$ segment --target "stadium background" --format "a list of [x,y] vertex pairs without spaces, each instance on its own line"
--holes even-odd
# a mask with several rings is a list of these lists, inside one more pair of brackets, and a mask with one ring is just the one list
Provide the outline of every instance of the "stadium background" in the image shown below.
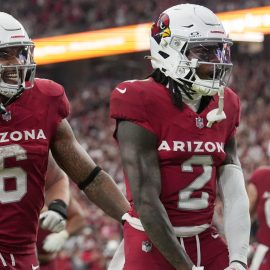
[[[39,65],[37,73],[39,77],[44,77],[55,80],[63,85],[71,102],[72,112],[69,118],[72,127],[78,139],[93,158],[99,164],[113,176],[124,192],[122,171],[117,146],[112,136],[113,132],[113,121],[109,119],[109,99],[110,93],[116,84],[124,80],[138,78],[143,78],[151,72],[150,63],[143,58],[150,52],[141,52],[124,54],[44,65]],[[32,39],[108,28],[152,22],[166,7],[187,1],[162,0],[139,0],[135,1],[113,0],[24,0],[0,1],[1,11],[8,12],[21,21]],[[230,85],[239,95],[242,101],[242,120],[237,134],[239,153],[246,181],[248,181],[252,171],[260,165],[269,164],[270,118],[270,86],[269,81],[270,73],[269,56],[270,37],[266,34],[261,42],[248,41],[236,41],[232,49],[232,56],[234,67]],[[104,214],[87,200],[84,196],[76,187],[72,186],[73,194],[79,201],[84,210],[88,225],[81,234],[69,240],[60,254],[60,262],[62,270],[72,269],[79,270],[104,270],[121,238],[121,227]],[[206,6],[218,13],[249,8],[270,6],[270,0],[236,0],[194,1],[189,3],[201,4]],[[219,200],[216,205],[215,223],[222,234],[222,213]]]

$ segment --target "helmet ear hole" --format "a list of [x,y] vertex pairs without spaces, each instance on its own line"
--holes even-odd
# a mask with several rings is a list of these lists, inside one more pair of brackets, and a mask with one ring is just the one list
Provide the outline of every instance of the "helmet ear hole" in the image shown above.
[[182,48],[180,52],[182,53],[180,54],[184,54],[186,51],[188,45],[188,41],[187,43],[186,41]]
[[169,57],[169,54],[166,53],[162,51],[157,52],[165,59]]

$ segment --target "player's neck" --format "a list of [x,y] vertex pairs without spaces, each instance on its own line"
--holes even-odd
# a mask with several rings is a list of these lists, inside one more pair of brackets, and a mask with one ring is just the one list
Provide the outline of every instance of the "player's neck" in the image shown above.
[[200,104],[202,96],[198,95],[193,97],[195,98],[191,99],[188,97],[187,96],[183,91],[181,91],[183,99],[183,102],[189,106],[194,112],[197,112],[200,106]]

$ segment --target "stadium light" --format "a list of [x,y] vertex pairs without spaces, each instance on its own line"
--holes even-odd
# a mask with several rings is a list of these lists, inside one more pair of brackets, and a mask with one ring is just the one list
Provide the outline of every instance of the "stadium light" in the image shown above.
[[[221,20],[226,30],[230,33],[235,34],[239,33],[242,34],[248,32],[257,32],[263,34],[270,34],[270,6],[265,7],[253,8],[233,11],[221,13],[217,14]],[[249,41],[253,41],[252,39]]]
[[39,65],[53,63],[75,60],[120,54],[149,50],[149,34],[150,24],[139,24],[130,26],[107,29],[59,36],[38,39],[34,40],[36,46],[35,53],[35,60]]
[[[149,50],[149,34],[151,23],[141,24],[86,32],[36,39],[34,41],[36,45],[35,54],[35,60],[38,65],[48,64],[76,60],[122,54]],[[264,39],[264,34],[270,34],[270,6],[254,8],[227,12],[217,14],[223,23],[226,30],[234,41],[256,42],[262,42]]]

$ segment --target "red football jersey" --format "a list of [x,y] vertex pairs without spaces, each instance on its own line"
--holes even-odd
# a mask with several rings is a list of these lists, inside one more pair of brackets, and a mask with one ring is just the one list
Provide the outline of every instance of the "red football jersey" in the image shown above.
[[256,209],[258,221],[259,226],[256,235],[257,240],[261,243],[266,245],[270,247],[270,167],[264,166],[265,167],[261,167],[254,171],[251,177],[249,182],[254,184],[256,186],[257,192],[257,204]]
[[[206,116],[208,112],[218,107],[218,99],[215,95],[207,107],[199,114],[193,111],[190,107],[184,104],[182,111],[173,105],[168,89],[151,78],[141,81],[127,81],[120,84],[115,88],[111,96],[110,113],[112,118],[129,120],[145,128],[156,135],[158,141],[157,150],[159,158],[161,175],[162,187],[160,198],[166,209],[173,226],[190,226],[206,224],[210,224],[212,220],[216,195],[216,189],[217,167],[223,163],[225,157],[224,146],[230,137],[234,135],[235,130],[239,123],[239,119],[240,109],[238,96],[230,89],[225,89],[224,109],[227,119],[214,124],[210,129],[206,127],[207,121]],[[125,181],[127,188],[127,196],[132,205],[131,214],[137,216],[133,207],[131,194],[128,181]]]
[[37,239],[36,245],[37,249],[37,253],[40,255],[46,255],[49,253],[43,249],[44,241],[48,235],[52,233],[51,231],[42,229],[41,227],[38,228]]
[[8,114],[0,116],[0,214],[0,250],[12,253],[30,253],[34,251],[38,224],[39,215],[44,203],[44,191],[45,175],[47,167],[49,147],[56,130],[57,126],[62,119],[67,117],[69,113],[69,103],[65,94],[63,87],[52,81],[41,79],[36,79],[34,87],[29,90],[25,90],[22,95],[18,100],[7,107]]

